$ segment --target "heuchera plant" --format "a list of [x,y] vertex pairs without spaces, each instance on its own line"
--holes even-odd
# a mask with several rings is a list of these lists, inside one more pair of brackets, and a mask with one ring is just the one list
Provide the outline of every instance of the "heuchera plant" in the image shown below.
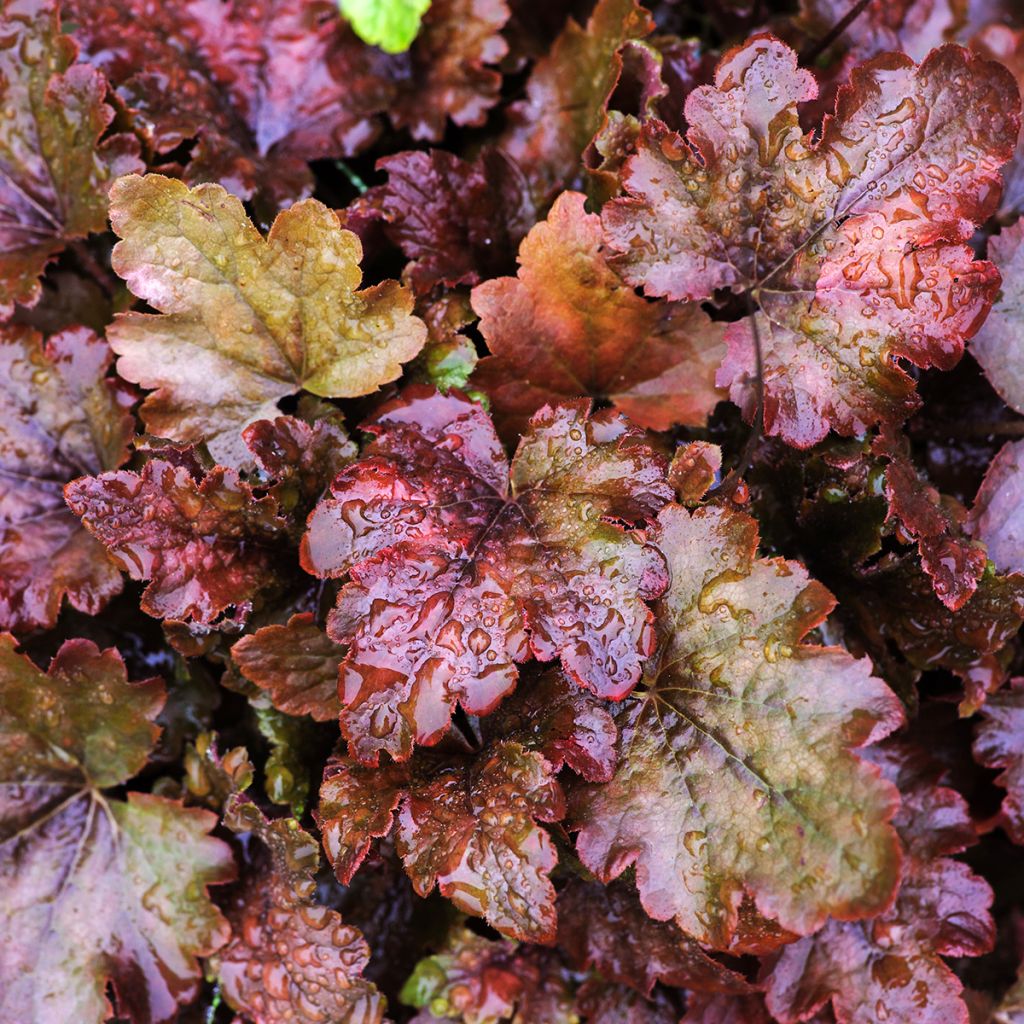
[[670,0],[204,0],[5,0],[0,15],[0,1024],[1021,1024],[1024,1020],[1024,386],[1024,7],[1010,0],[721,0],[710,7]]

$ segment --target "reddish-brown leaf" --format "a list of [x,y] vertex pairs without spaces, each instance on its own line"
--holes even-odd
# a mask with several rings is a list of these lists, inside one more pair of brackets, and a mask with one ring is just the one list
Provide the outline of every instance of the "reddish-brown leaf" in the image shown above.
[[975,757],[986,767],[1003,769],[996,782],[1008,791],[1001,807],[1001,823],[1014,841],[1024,846],[1024,680],[1016,679],[1010,687],[990,696],[981,710],[981,722],[978,727],[974,747]]
[[668,479],[681,503],[691,507],[697,505],[711,488],[720,475],[722,463],[722,452],[719,446],[706,442],[694,441],[677,450],[670,465]]
[[[165,700],[160,680],[129,684],[123,661],[114,649],[102,651],[86,639],[65,641],[45,674],[16,650],[12,636],[0,637],[0,923],[5,940],[0,953],[0,1019],[13,1022],[73,1021],[77,1024],[102,1024],[113,1015],[136,1024],[162,1024],[177,1019],[178,1009],[197,995],[201,976],[196,956],[209,954],[228,940],[228,925],[207,896],[206,886],[233,878],[231,849],[208,834],[216,823],[215,815],[146,793],[129,793],[126,802],[103,791],[123,784],[144,767],[160,730],[153,723]],[[106,997],[107,982],[114,986],[117,1014]]]
[[232,470],[217,466],[198,482],[186,468],[160,460],[148,461],[140,473],[122,471],[81,478],[67,485],[64,495],[71,509],[133,579],[150,581],[141,599],[142,610],[156,617],[211,624],[231,608],[237,618],[245,618],[258,591],[275,582],[274,557],[287,536],[272,497],[254,498],[250,487]]
[[724,393],[714,387],[714,374],[724,355],[724,324],[715,324],[697,304],[645,300],[621,280],[602,255],[600,217],[585,212],[585,196],[569,191],[558,197],[546,221],[534,226],[520,248],[518,277],[488,280],[473,289],[472,302],[491,355],[481,362],[472,382],[489,394],[496,423],[505,437],[514,438],[523,432],[531,415],[544,405],[584,395],[608,400],[640,426],[663,430],[677,424],[702,425]]
[[582,184],[584,152],[606,118],[606,105],[620,77],[622,64],[618,51],[627,40],[646,37],[655,27],[650,15],[636,0],[599,0],[584,29],[571,17],[547,54],[537,62],[528,80],[526,98],[509,108],[509,124],[499,144],[526,174],[537,208],[545,208],[562,189]]
[[338,15],[336,5],[327,0],[192,0],[171,5],[154,0],[71,0],[65,7],[86,58],[104,71],[121,98],[137,115],[136,122],[153,151],[165,154],[194,137],[198,141],[184,170],[187,182],[216,181],[244,199],[260,193],[270,215],[280,204],[310,194],[313,185],[307,159],[353,155],[374,140],[379,130],[379,116],[395,93],[389,72],[393,59],[359,41]]
[[641,907],[635,888],[618,879],[608,885],[573,878],[560,893],[558,899],[558,943],[579,970],[594,969],[604,978],[633,988],[649,998],[656,983],[713,992],[743,993],[751,990],[744,978],[709,956],[695,941],[672,922],[652,922]]
[[57,4],[35,0],[8,0],[0,17],[0,107],[5,115],[0,147],[0,316],[8,317],[15,303],[33,306],[41,295],[39,279],[48,261],[71,240],[106,228],[107,191],[113,177],[141,169],[136,139],[123,133],[99,142],[115,115],[104,102],[106,83],[101,73],[75,62],[77,49],[73,41],[61,31]]
[[655,120],[646,125],[622,180],[628,195],[604,208],[605,235],[626,280],[655,296],[700,301],[725,288],[749,294],[758,311],[727,330],[728,355],[716,379],[750,419],[757,403],[755,329],[764,359],[764,422],[766,430],[803,449],[822,439],[830,428],[850,436],[875,423],[902,419],[917,406],[913,381],[899,362],[949,369],[959,360],[964,343],[980,326],[998,290],[999,274],[991,264],[976,261],[966,242],[998,201],[998,167],[1011,156],[1019,125],[1019,93],[1009,71],[954,46],[939,48],[916,67],[905,55],[887,54],[855,69],[818,141],[801,133],[797,106],[817,95],[813,75],[797,67],[797,54],[772,36],[758,36],[725,54],[713,85],[695,89],[686,100],[686,140]]
[[426,293],[437,285],[473,284],[509,271],[514,264],[516,249],[534,219],[522,172],[499,150],[488,149],[470,163],[442,150],[403,152],[379,160],[378,167],[388,173],[388,182],[372,189],[352,208],[361,215],[376,214],[386,220],[388,237],[399,246],[409,262],[404,275],[418,293]]
[[868,917],[888,905],[897,882],[900,857],[896,835],[888,822],[896,809],[896,790],[856,757],[853,750],[883,736],[902,722],[902,706],[883,682],[871,676],[869,662],[854,660],[844,649],[801,642],[831,611],[835,599],[797,563],[755,559],[759,531],[750,517],[724,508],[703,507],[692,513],[670,505],[661,514],[657,540],[668,561],[672,584],[658,604],[661,650],[646,666],[643,688],[615,709],[620,736],[618,766],[609,784],[575,786],[571,796],[573,827],[580,829],[576,848],[585,866],[607,883],[633,864],[643,907],[657,921],[672,919],[702,943],[727,949],[737,930],[741,903],[748,893],[764,916],[801,935],[815,931],[831,915],[847,919]]
[[106,343],[84,328],[70,329],[52,337],[45,345],[32,329],[12,326],[0,330],[0,628],[17,632],[54,625],[64,596],[73,607],[94,615],[121,589],[121,576],[102,548],[84,529],[64,504],[63,485],[82,474],[112,469],[123,463],[135,424],[129,410],[136,397],[131,388],[106,374],[113,359]]
[[894,821],[906,851],[900,890],[895,903],[870,922],[828,922],[819,933],[785,948],[766,973],[767,1005],[782,1024],[804,1020],[831,999],[838,1024],[933,1024],[968,1024],[968,1011],[960,996],[962,984],[940,956],[978,956],[992,949],[995,928],[989,912],[993,894],[987,883],[962,863],[948,857],[977,841],[966,803],[954,790],[936,784],[941,773],[921,751],[905,744],[890,744],[869,753],[887,778],[899,786],[903,803]]
[[[983,56],[1001,62],[1014,75],[1019,87],[1024,80],[1024,30],[1012,28],[1005,24],[995,23],[987,26],[970,40],[971,48]],[[1016,150],[1012,159],[1002,170],[1004,185],[999,214],[1004,222],[1020,213],[1024,198],[1024,140],[1018,139]],[[1009,283],[1014,284],[1013,279],[1008,277]],[[1000,255],[994,254],[997,261]]]
[[236,832],[248,833],[259,842],[259,851],[249,847],[245,876],[226,899],[226,910],[233,932],[231,940],[211,961],[227,1003],[255,1024],[321,1024],[326,1020],[357,1024],[382,1024],[386,1002],[373,985],[361,977],[369,959],[369,948],[357,929],[344,924],[338,912],[313,901],[316,870],[319,862],[318,845],[293,819],[268,820],[249,799],[236,793],[229,799],[224,822]]
[[590,416],[586,401],[540,410],[524,436],[510,466],[484,409],[458,394],[441,395],[414,386],[364,427],[376,436],[361,461],[343,471],[311,516],[301,551],[303,566],[323,577],[351,576],[328,623],[328,634],[351,647],[342,667],[343,730],[354,756],[375,764],[381,750],[405,760],[416,743],[433,744],[447,731],[456,700],[471,714],[487,714],[515,687],[519,661],[559,657],[570,679],[602,696],[620,700],[638,681],[642,659],[653,650],[652,614],[644,601],[659,594],[666,582],[663,559],[631,524],[648,520],[670,496],[663,462],[623,420],[609,411]]
[[504,737],[542,754],[556,772],[566,765],[588,781],[601,782],[610,780],[614,768],[617,732],[606,702],[568,680],[560,669],[551,669],[536,678],[527,677],[521,680],[512,696],[506,699],[497,712],[480,721],[480,729],[485,738],[497,741]]
[[917,541],[923,568],[931,579],[936,595],[949,610],[956,613],[971,598],[985,569],[986,555],[984,547],[970,538],[964,528],[967,512],[955,499],[944,496],[920,475],[912,459],[908,441],[886,424],[872,446],[873,453],[886,457],[885,487],[889,505],[888,519],[898,520],[908,536]]
[[292,616],[286,624],[265,626],[237,642],[231,649],[231,657],[241,673],[266,692],[277,709],[291,715],[307,714],[319,721],[335,721],[341,710],[338,694],[339,667],[345,650],[335,644],[317,624],[312,614],[300,613]]
[[396,99],[387,110],[395,127],[408,130],[414,138],[438,141],[444,136],[447,117],[460,126],[481,125],[499,97],[502,76],[495,67],[507,53],[508,47],[501,32],[510,15],[506,0],[432,0],[414,44],[408,54],[396,59],[396,77],[400,82]]
[[554,845],[537,822],[559,821],[565,814],[564,798],[551,765],[540,755],[513,741],[497,742],[476,758],[439,758],[431,752],[419,754],[409,766],[395,765],[375,770],[344,759],[327,766],[318,814],[327,853],[342,881],[347,883],[363,861],[372,839],[390,833],[396,808],[398,821],[396,846],[417,892],[424,897],[436,886],[464,912],[482,916],[502,934],[548,944],[555,940],[555,892],[548,876],[558,860]]

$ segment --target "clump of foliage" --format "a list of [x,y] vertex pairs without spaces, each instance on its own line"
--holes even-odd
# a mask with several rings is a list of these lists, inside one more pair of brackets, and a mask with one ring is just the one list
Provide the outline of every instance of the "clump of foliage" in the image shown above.
[[721,0],[709,10],[673,0],[341,0],[64,0],[6,0],[0,29],[0,1024],[383,1024],[1014,1024],[1024,1013],[1024,143],[1020,138],[1024,13],[999,0]]

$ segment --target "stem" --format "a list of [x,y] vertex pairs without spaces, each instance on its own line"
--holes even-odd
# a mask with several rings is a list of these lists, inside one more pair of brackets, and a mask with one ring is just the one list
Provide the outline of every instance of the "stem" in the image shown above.
[[801,55],[801,63],[809,65],[815,62],[821,55],[827,51],[849,26],[863,11],[872,0],[858,0],[842,19],[840,19],[826,35],[806,53]]
[[345,175],[348,180],[358,191],[362,195],[368,191],[368,187],[361,177],[344,161],[339,159],[335,161],[335,166]]

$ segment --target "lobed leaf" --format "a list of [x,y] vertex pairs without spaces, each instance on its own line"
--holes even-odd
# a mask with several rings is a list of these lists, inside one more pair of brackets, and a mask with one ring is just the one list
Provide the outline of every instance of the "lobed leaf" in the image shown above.
[[886,54],[854,69],[817,141],[799,130],[798,105],[815,97],[817,85],[788,46],[763,34],[728,52],[717,67],[715,85],[696,88],[686,100],[687,135],[685,140],[656,120],[646,125],[622,179],[627,195],[607,205],[603,217],[607,243],[619,256],[612,261],[628,282],[654,296],[701,301],[723,288],[751,297],[757,315],[734,323],[727,332],[728,353],[716,380],[751,419],[757,404],[755,342],[763,349],[765,431],[803,449],[821,440],[830,428],[849,436],[877,423],[903,420],[917,405],[912,379],[899,364],[950,369],[960,357],[964,341],[978,330],[998,292],[999,276],[991,264],[975,260],[967,243],[977,225],[994,212],[999,187],[998,168],[1011,156],[1019,125],[1019,93],[1007,69],[951,45],[934,51],[918,66],[900,54]]
[[34,330],[13,325],[0,329],[0,627],[18,632],[54,625],[65,595],[72,608],[94,615],[121,589],[121,576],[100,545],[78,523],[63,501],[63,486],[81,474],[117,468],[124,460],[135,423],[130,411],[136,396],[132,388],[106,374],[113,359],[107,345],[86,328],[67,329],[44,342]]
[[559,821],[565,814],[564,798],[551,765],[540,755],[511,740],[495,743],[476,760],[443,761],[429,754],[419,755],[410,765],[373,769],[345,760],[337,761],[326,770],[318,816],[326,851],[340,879],[347,884],[364,859],[372,839],[390,834],[396,809],[398,822],[396,847],[418,894],[425,897],[435,886],[462,911],[482,916],[503,935],[551,944],[555,939],[555,891],[548,877],[558,858],[553,844],[538,822]]
[[902,722],[902,707],[886,686],[844,650],[800,643],[807,632],[825,618],[835,602],[799,565],[781,560],[754,560],[758,532],[753,520],[738,512],[708,506],[691,513],[672,505],[661,513],[658,542],[669,563],[672,584],[658,606],[661,649],[646,667],[643,690],[621,704],[615,715],[620,734],[617,771],[607,785],[580,785],[570,794],[572,826],[578,829],[577,851],[585,866],[606,883],[634,864],[643,907],[654,920],[674,920],[701,943],[726,949],[737,928],[741,900],[749,893],[761,913],[799,935],[814,932],[829,916],[855,920],[882,911],[893,897],[901,856],[889,821],[896,808],[896,791],[856,757],[852,749],[880,738]]
[[216,822],[213,814],[145,793],[129,793],[126,801],[104,793],[142,770],[160,732],[153,723],[164,702],[164,688],[157,679],[132,685],[116,650],[101,651],[86,639],[65,641],[45,674],[16,652],[13,637],[0,637],[0,923],[8,939],[0,956],[0,1019],[16,1021],[62,1020],[101,1024],[114,1014],[106,995],[108,981],[114,988],[118,1016],[137,1024],[176,1020],[179,1006],[197,996],[201,975],[195,956],[208,954],[228,940],[228,925],[205,893],[208,885],[228,881],[235,874],[231,853],[225,843],[208,835]]
[[277,401],[302,389],[327,397],[351,397],[370,393],[401,374],[401,366],[422,348],[427,333],[421,320],[411,315],[412,297],[393,281],[359,291],[361,246],[355,235],[341,229],[336,215],[314,199],[300,202],[279,215],[265,240],[252,224],[240,201],[215,184],[192,188],[160,175],[119,179],[111,192],[111,223],[122,239],[114,249],[113,264],[135,294],[160,311],[160,315],[129,312],[118,319],[107,332],[122,376],[155,390],[140,410],[149,431],[182,442],[205,441],[214,457],[224,465],[240,466],[250,458],[240,434],[249,423],[277,416]]
[[981,721],[977,729],[974,745],[975,758],[986,767],[1003,769],[996,780],[1007,792],[1001,806],[1001,823],[1015,843],[1024,844],[1024,686],[1018,678],[1010,687],[990,696],[981,710]]
[[585,212],[583,194],[568,192],[560,194],[545,221],[533,227],[520,248],[518,277],[487,280],[473,289],[472,302],[491,355],[480,363],[472,383],[488,393],[495,418],[503,435],[513,439],[523,432],[530,417],[542,406],[582,395],[608,400],[639,426],[662,430],[677,424],[702,426],[723,394],[714,387],[714,374],[726,351],[722,339],[726,325],[714,323],[697,305],[643,300],[608,265],[601,251],[600,218]]
[[76,62],[77,46],[61,29],[57,4],[32,0],[8,0],[0,17],[0,104],[5,121],[0,140],[0,209],[0,315],[7,319],[16,303],[32,307],[42,294],[39,280],[48,262],[70,241],[105,229],[108,188],[111,178],[141,169],[136,139],[120,133],[100,141],[114,118],[114,110],[105,103],[106,82],[100,73]]
[[382,750],[401,760],[409,757],[414,743],[434,744],[448,728],[456,700],[471,714],[487,714],[514,688],[520,661],[559,657],[570,679],[601,696],[620,700],[639,680],[641,661],[653,648],[652,614],[645,603],[665,586],[663,559],[630,524],[645,522],[670,496],[662,462],[622,418],[605,412],[590,417],[586,401],[543,409],[534,417],[510,466],[484,411],[459,394],[441,395],[413,386],[365,427],[376,437],[360,462],[342,472],[312,515],[300,549],[303,567],[321,577],[351,575],[327,624],[331,638],[350,645],[341,675],[342,729],[355,757],[375,764]]
[[828,922],[820,932],[785,948],[766,973],[767,1004],[775,1018],[785,1024],[806,1019],[831,998],[838,1024],[871,1024],[882,1019],[898,1024],[967,1024],[969,1015],[961,996],[962,984],[941,956],[978,956],[993,948],[994,925],[989,913],[993,895],[987,883],[965,865],[945,855],[958,852],[977,841],[966,803],[954,790],[935,784],[939,774],[921,751],[905,745],[890,744],[870,752],[888,778],[899,786],[904,802],[894,822],[906,849],[900,889],[895,903],[871,922]]
[[140,600],[142,609],[155,617],[214,624],[226,611],[244,619],[260,590],[276,582],[275,560],[285,527],[272,497],[257,498],[233,470],[217,467],[197,482],[186,467],[158,459],[147,462],[140,473],[121,471],[81,478],[65,486],[65,497],[70,508],[132,578],[150,581]]

